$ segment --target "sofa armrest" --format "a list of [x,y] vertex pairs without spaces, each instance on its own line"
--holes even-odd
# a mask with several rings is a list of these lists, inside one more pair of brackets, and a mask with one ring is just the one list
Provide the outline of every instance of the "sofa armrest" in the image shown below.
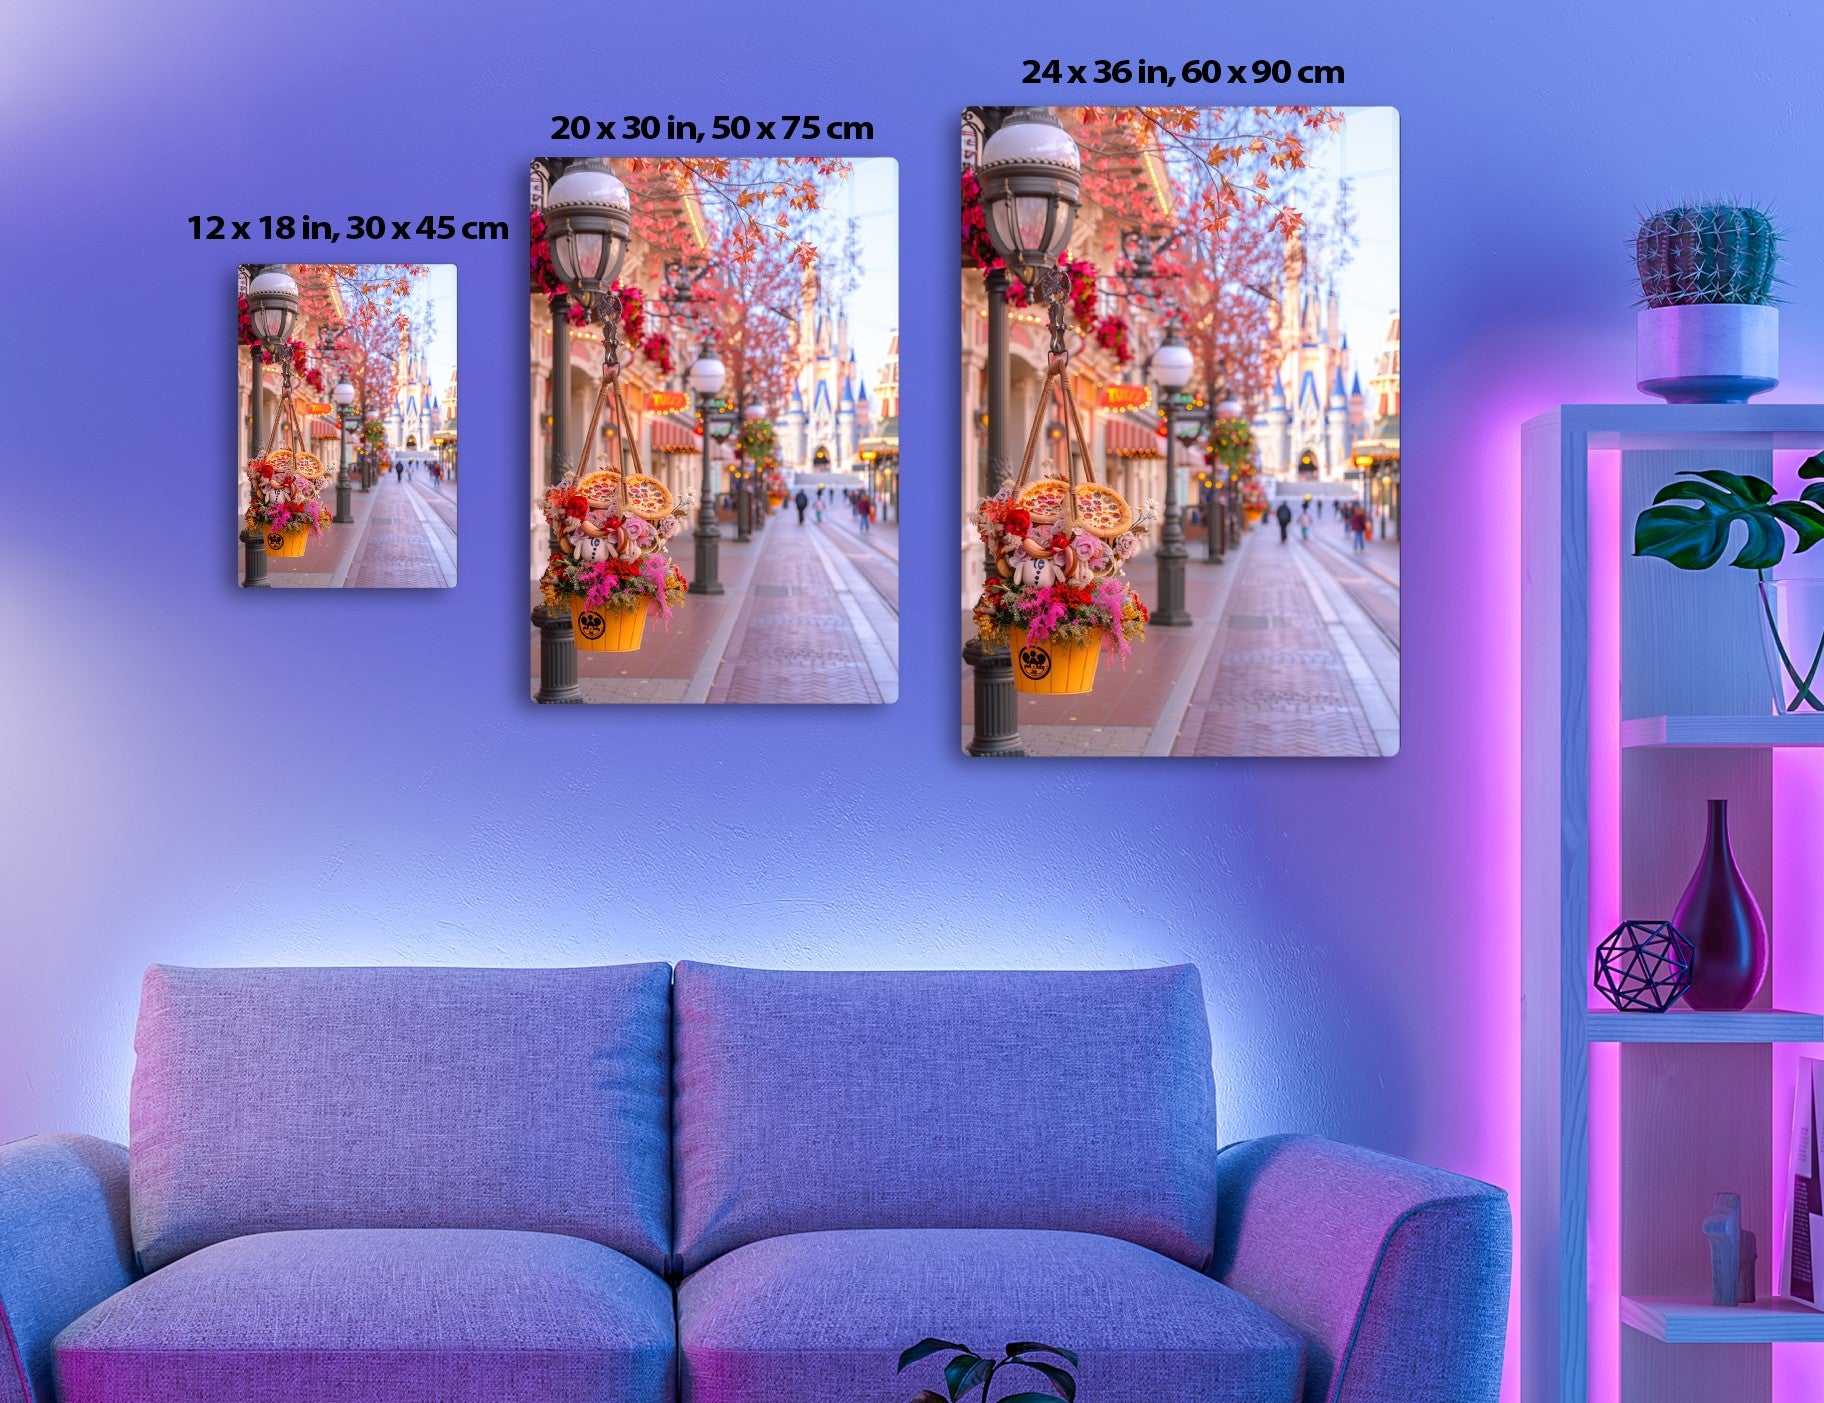
[[43,1135],[0,1146],[0,1403],[55,1403],[52,1342],[58,1333],[93,1306],[131,1284],[137,1274],[131,1245],[126,1148],[90,1137],[77,1135]]
[[1218,1231],[1211,1274],[1295,1327],[1307,1340],[1305,1403],[1494,1403],[1500,1393],[1512,1259],[1512,1219],[1505,1192],[1481,1182],[1315,1137],[1278,1136],[1232,1145],[1219,1154]]

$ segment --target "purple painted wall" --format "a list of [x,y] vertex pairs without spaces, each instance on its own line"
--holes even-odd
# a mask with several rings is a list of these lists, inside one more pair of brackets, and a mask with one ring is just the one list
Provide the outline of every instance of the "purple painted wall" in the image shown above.
[[[1340,4],[1138,12],[1061,0],[1038,27],[982,7],[806,5],[767,15],[723,5],[719,30],[660,10],[327,3],[296,11],[188,2],[154,10],[80,0],[7,12],[0,72],[0,852],[5,853],[0,1000],[0,1140],[50,1126],[121,1134],[135,992],[146,962],[575,962],[666,957],[805,966],[1201,964],[1210,995],[1225,1135],[1300,1127],[1516,1183],[1516,424],[1554,401],[1633,396],[1627,236],[1636,206],[1696,191],[1773,200],[1791,231],[1782,399],[1824,395],[1824,220],[1814,88],[1824,17],[1800,4],[1503,7]],[[437,249],[461,263],[466,521],[462,586],[451,593],[243,597],[223,584],[229,570],[230,301],[238,260],[305,256],[304,245],[191,244],[191,213],[519,217],[528,156],[547,150],[555,112],[823,112],[871,119],[902,171],[906,575],[903,700],[877,710],[534,710],[524,700],[524,247]],[[1021,88],[1019,58],[1340,61],[1347,103],[1401,108],[1405,180],[1406,678],[1402,754],[1385,762],[968,764],[955,751],[954,542],[956,111],[967,101],[1114,99],[1111,89]],[[88,524],[151,482],[129,532]],[[1236,95],[1179,86],[1178,101]]]

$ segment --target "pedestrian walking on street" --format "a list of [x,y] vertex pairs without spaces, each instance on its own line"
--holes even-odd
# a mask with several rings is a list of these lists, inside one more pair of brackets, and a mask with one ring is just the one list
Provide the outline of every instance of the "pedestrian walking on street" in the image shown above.
[[1301,534],[1301,541],[1308,541],[1313,520],[1312,512],[1308,504],[1302,508],[1298,518],[1298,522]]
[[814,517],[816,524],[822,525],[824,509],[824,504],[821,487],[814,503]]
[[810,499],[801,487],[796,494],[794,502],[797,512],[798,525],[804,524],[806,510]]
[[860,531],[865,534],[870,530],[870,526],[874,511],[874,505],[871,498],[864,494],[858,499],[857,508]]
[[1281,544],[1287,543],[1289,527],[1293,519],[1293,512],[1287,502],[1281,501],[1275,513],[1275,518],[1279,527]]
[[396,460],[393,466],[397,483],[403,483],[404,477],[404,466],[402,461]]
[[1365,510],[1358,505],[1353,510],[1350,520],[1353,550],[1357,553],[1364,553],[1368,525],[1368,518]]

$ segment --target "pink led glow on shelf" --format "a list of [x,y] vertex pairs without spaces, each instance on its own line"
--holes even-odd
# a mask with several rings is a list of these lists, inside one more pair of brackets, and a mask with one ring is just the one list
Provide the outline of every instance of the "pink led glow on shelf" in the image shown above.
[[[1611,451],[1589,454],[1589,709],[1590,713],[1589,864],[1590,929],[1585,968],[1593,961],[1594,944],[1621,920],[1621,666],[1620,581],[1623,537],[1620,453]],[[1598,1044],[1591,1046],[1589,1088],[1588,1350],[1590,1403],[1619,1403],[1620,1386],[1619,1262],[1620,1256],[1619,1045]]]

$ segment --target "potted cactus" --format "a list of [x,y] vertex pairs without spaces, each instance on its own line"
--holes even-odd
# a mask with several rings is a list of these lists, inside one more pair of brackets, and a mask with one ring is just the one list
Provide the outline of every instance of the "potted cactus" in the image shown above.
[[1637,388],[1673,403],[1742,403],[1778,384],[1778,313],[1773,297],[1781,237],[1764,211],[1751,207],[1722,204],[1699,204],[1662,209],[1643,217],[1634,245],[1642,300],[1637,319]]

